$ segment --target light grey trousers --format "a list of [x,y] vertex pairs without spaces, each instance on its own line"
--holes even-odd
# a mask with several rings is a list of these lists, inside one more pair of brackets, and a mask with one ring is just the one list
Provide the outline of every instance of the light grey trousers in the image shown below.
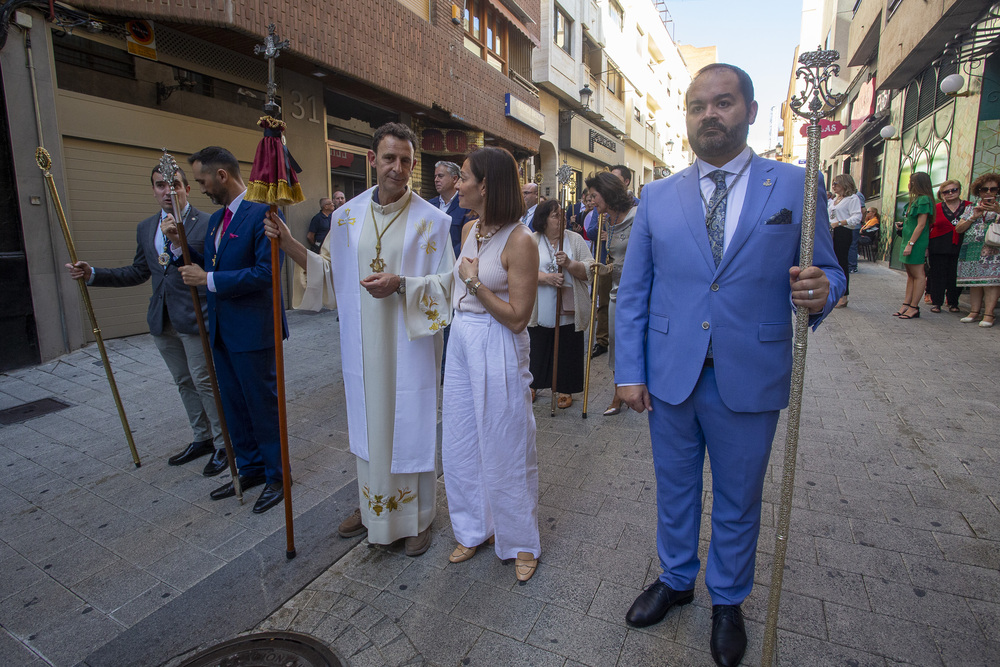
[[175,382],[191,426],[195,442],[213,440],[217,450],[224,447],[220,423],[212,391],[207,365],[199,335],[178,333],[171,324],[167,323],[162,335],[152,337]]

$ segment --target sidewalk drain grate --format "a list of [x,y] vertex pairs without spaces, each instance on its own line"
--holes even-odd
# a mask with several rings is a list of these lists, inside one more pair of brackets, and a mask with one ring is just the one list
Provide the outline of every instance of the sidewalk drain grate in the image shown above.
[[249,635],[237,638],[212,647],[183,662],[179,667],[216,667],[220,665],[230,665],[244,667],[286,666],[293,667],[343,667],[343,664],[329,648],[316,638],[304,634],[288,632],[269,632]]
[[2,410],[0,410],[0,425],[10,425],[22,422],[37,417],[56,412],[71,406],[55,399],[49,398],[45,398]]

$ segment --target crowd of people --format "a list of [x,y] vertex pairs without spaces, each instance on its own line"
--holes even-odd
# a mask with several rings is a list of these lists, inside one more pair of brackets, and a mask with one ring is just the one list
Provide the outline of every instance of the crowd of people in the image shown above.
[[[448,561],[462,564],[488,544],[499,559],[512,560],[517,581],[533,578],[541,555],[535,418],[532,405],[539,393],[551,389],[553,404],[568,409],[584,386],[587,360],[607,353],[615,384],[606,417],[628,409],[648,413],[657,486],[657,549],[663,574],[634,601],[625,618],[634,628],[658,623],[671,608],[692,602],[698,572],[704,456],[709,454],[714,486],[705,582],[712,599],[711,653],[718,665],[739,665],[747,645],[741,605],[752,588],[764,481],[779,412],[788,405],[792,358],[792,310],[806,308],[815,327],[836,307],[846,307],[859,245],[877,244],[882,225],[878,209],[866,208],[851,175],[833,177],[828,205],[816,211],[817,224],[832,234],[816,234],[813,266],[799,268],[804,170],[758,157],[745,142],[758,110],[751,79],[740,68],[716,63],[697,73],[686,94],[688,135],[696,161],[673,177],[648,183],[639,201],[631,190],[631,172],[625,164],[587,176],[581,200],[565,207],[540,195],[537,183],[523,183],[514,157],[501,147],[478,148],[459,162],[439,161],[434,166],[435,198],[426,201],[409,186],[419,140],[408,126],[389,122],[375,131],[368,159],[377,184],[347,201],[342,191],[322,200],[302,243],[268,206],[247,202],[237,159],[222,147],[207,147],[189,159],[196,182],[221,209],[209,217],[186,203],[190,187],[182,170],[171,183],[155,167],[150,178],[160,210],[137,227],[137,255],[132,267],[97,269],[82,261],[67,266],[72,276],[93,285],[128,286],[153,278],[149,326],[185,404],[195,440],[168,462],[177,466],[211,454],[204,475],[217,475],[228,465],[189,293],[194,286],[200,299],[242,489],[265,486],[252,511],[262,513],[284,500],[277,429],[270,251],[273,242],[300,271],[296,308],[337,307],[350,450],[356,457],[359,506],[336,528],[343,538],[366,534],[370,544],[402,543],[409,557],[427,552],[437,505],[438,406],[442,416],[440,450],[454,545]],[[999,174],[984,174],[970,186],[974,204],[961,198],[961,183],[949,179],[934,192],[928,174],[913,173],[904,220],[896,224],[907,282],[899,319],[920,318],[919,298],[927,291],[934,312],[958,312],[960,290],[970,287],[972,311],[960,320],[991,328],[1000,288]],[[233,481],[211,492],[213,501],[235,496]],[[179,224],[191,239],[189,253],[182,251]]]

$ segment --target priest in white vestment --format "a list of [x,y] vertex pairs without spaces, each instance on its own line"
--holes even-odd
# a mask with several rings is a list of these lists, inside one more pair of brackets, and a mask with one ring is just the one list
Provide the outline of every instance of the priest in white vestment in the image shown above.
[[333,213],[330,231],[318,255],[305,249],[279,220],[269,219],[267,236],[278,237],[287,256],[305,269],[304,289],[292,306],[316,311],[325,306],[339,308],[341,351],[351,453],[356,454],[360,509],[339,526],[340,535],[347,537],[367,532],[369,543],[387,544],[406,537],[406,555],[418,556],[428,549],[436,502],[437,399],[442,349],[442,330],[450,322],[454,253],[450,239],[451,218],[407,187],[415,159],[416,135],[406,126],[391,122],[377,129],[368,157],[377,174],[377,184]]

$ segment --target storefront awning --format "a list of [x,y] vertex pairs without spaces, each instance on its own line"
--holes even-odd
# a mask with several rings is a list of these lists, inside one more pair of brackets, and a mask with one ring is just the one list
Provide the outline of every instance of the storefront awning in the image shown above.
[[849,155],[854,153],[861,147],[877,136],[878,136],[879,130],[889,122],[889,115],[885,112],[870,115],[854,132],[853,131],[835,152],[834,155]]

